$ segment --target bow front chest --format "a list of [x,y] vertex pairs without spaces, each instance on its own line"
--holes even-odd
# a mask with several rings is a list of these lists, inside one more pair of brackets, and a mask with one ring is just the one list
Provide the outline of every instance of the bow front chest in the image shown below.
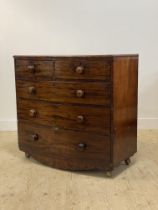
[[138,73],[138,55],[124,55],[112,56],[107,56],[14,56],[15,64],[16,90],[17,100],[18,132],[18,142],[20,150],[24,151],[27,157],[31,156],[35,159],[42,163],[56,168],[74,170],[87,170],[96,169],[110,171],[123,160],[128,165],[131,156],[137,151],[137,95]]

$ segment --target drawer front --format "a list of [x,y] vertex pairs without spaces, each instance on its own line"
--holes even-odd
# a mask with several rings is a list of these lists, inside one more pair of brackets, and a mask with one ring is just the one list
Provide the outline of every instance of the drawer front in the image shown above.
[[90,79],[99,80],[110,80],[111,68],[111,62],[110,60],[104,61],[87,61],[83,60],[79,61],[71,59],[68,59],[65,61],[60,60],[55,62],[55,78],[60,79],[75,79],[92,80]]
[[16,78],[33,79],[33,80],[42,79],[52,80],[54,72],[54,63],[51,61],[43,61],[33,60],[29,59],[31,60],[16,60],[15,65],[15,70]]
[[64,129],[81,130],[79,131],[87,132],[100,133],[98,134],[106,135],[110,134],[110,109],[102,107],[94,107],[70,105],[54,104],[40,101],[30,100],[25,100],[21,99],[23,100],[18,100],[17,104],[18,112],[18,118],[21,120],[27,120],[31,122],[29,123],[37,123],[42,125],[46,125],[55,127],[55,129],[63,128]]
[[[25,123],[20,121],[19,124],[19,145],[20,149],[29,152],[33,157],[39,156],[44,158],[45,157],[52,160],[56,159],[61,161],[61,165],[63,166],[62,159],[67,161],[67,167],[71,168],[76,162],[76,169],[85,169],[85,165],[93,167],[102,168],[110,161],[110,142],[109,137],[105,136],[96,135],[82,132],[74,131],[62,130],[54,131],[52,128],[40,126],[38,125]],[[59,163],[57,167],[61,167]]]
[[94,83],[86,82],[88,83],[82,82],[61,82],[45,81],[33,82],[29,82],[18,80],[17,81],[17,96],[22,98],[44,100],[55,102],[75,103],[82,104],[106,105],[110,106],[111,99],[110,95],[111,93],[111,89],[110,84],[105,83],[93,82]]

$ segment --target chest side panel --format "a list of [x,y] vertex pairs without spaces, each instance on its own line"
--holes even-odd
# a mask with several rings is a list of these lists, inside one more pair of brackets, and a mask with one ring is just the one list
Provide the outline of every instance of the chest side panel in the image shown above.
[[123,160],[127,159],[135,153],[137,149],[137,109],[138,75],[138,56],[117,56],[119,57],[114,57],[113,70],[113,121],[112,125],[113,147],[113,164],[116,164]]

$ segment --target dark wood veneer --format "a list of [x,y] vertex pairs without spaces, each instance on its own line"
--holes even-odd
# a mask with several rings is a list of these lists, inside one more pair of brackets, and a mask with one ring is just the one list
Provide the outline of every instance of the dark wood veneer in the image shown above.
[[[111,86],[109,83],[97,82],[74,82],[52,81],[45,81],[33,82],[27,81],[23,82],[23,80],[17,80],[17,96],[22,98],[42,100],[46,100],[48,101],[66,103],[64,102],[71,103],[89,104],[100,105],[110,105],[111,93]],[[35,93],[30,93],[30,88],[34,88]]]
[[14,56],[15,60],[16,91],[17,97],[18,131],[18,141],[20,150],[25,152],[27,157],[31,156],[42,163],[56,168],[74,170],[89,170],[93,169],[110,170],[124,160],[126,164],[129,163],[128,159],[137,151],[137,98],[138,76],[138,55],[115,55],[101,56],[97,56]]
[[112,62],[108,60],[107,61],[103,61],[97,62],[99,61],[92,61],[78,60],[70,59],[72,60],[64,61],[63,60],[57,61],[55,63],[55,78],[58,79],[75,79],[80,80],[78,79],[89,80],[93,79],[98,80],[109,80],[111,73],[111,64]]
[[[92,132],[99,133],[103,135],[107,135],[110,134],[110,110],[109,108],[99,107],[90,107],[70,105],[49,103],[41,101],[39,104],[39,101],[19,99],[17,103],[18,109],[18,119],[28,120],[29,121],[43,125],[45,125],[57,127],[67,129],[79,130],[88,132]],[[84,118],[82,122],[80,122],[78,118],[80,115]]]
[[[95,167],[102,167],[96,165],[102,160],[104,164],[109,162],[110,147],[110,141],[109,137],[94,134],[94,135],[84,132],[79,132],[71,130],[66,131],[62,129],[56,130],[51,127],[43,127],[39,125],[26,123],[19,121],[19,137],[21,140],[19,143],[19,147],[29,153],[33,156],[35,151],[35,155],[39,155],[45,156],[49,158],[58,159],[60,153],[60,161],[65,160],[76,162],[76,167],[79,163],[81,168],[86,163],[91,168],[95,162]],[[33,139],[33,135],[38,135],[38,140],[34,141]],[[85,148],[82,149],[78,146],[81,144],[85,144]],[[62,165],[58,167],[62,168]],[[105,153],[106,150],[106,155]]]
[[121,57],[114,58],[113,75],[113,111],[112,116],[113,114],[113,126],[114,130],[113,143],[113,163],[118,164],[121,160],[126,159],[134,154],[137,150],[137,140],[136,142],[137,136],[137,100],[138,78],[138,57],[130,57],[125,60],[123,56],[119,56]]
[[38,80],[43,79],[52,80],[54,72],[54,62],[52,61],[48,61],[32,60],[24,59],[20,60],[18,58],[15,64],[16,66],[16,78],[20,78],[31,79]]

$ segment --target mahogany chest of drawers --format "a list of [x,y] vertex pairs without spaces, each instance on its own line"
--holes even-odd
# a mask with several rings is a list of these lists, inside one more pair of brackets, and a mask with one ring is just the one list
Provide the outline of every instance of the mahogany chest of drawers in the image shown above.
[[16,90],[17,98],[18,134],[18,142],[20,150],[24,151],[27,157],[31,156],[42,163],[56,168],[74,170],[87,170],[96,169],[110,171],[123,160],[128,165],[130,157],[137,151],[137,96],[138,74],[138,55],[129,55],[105,56],[14,56],[15,64]]

